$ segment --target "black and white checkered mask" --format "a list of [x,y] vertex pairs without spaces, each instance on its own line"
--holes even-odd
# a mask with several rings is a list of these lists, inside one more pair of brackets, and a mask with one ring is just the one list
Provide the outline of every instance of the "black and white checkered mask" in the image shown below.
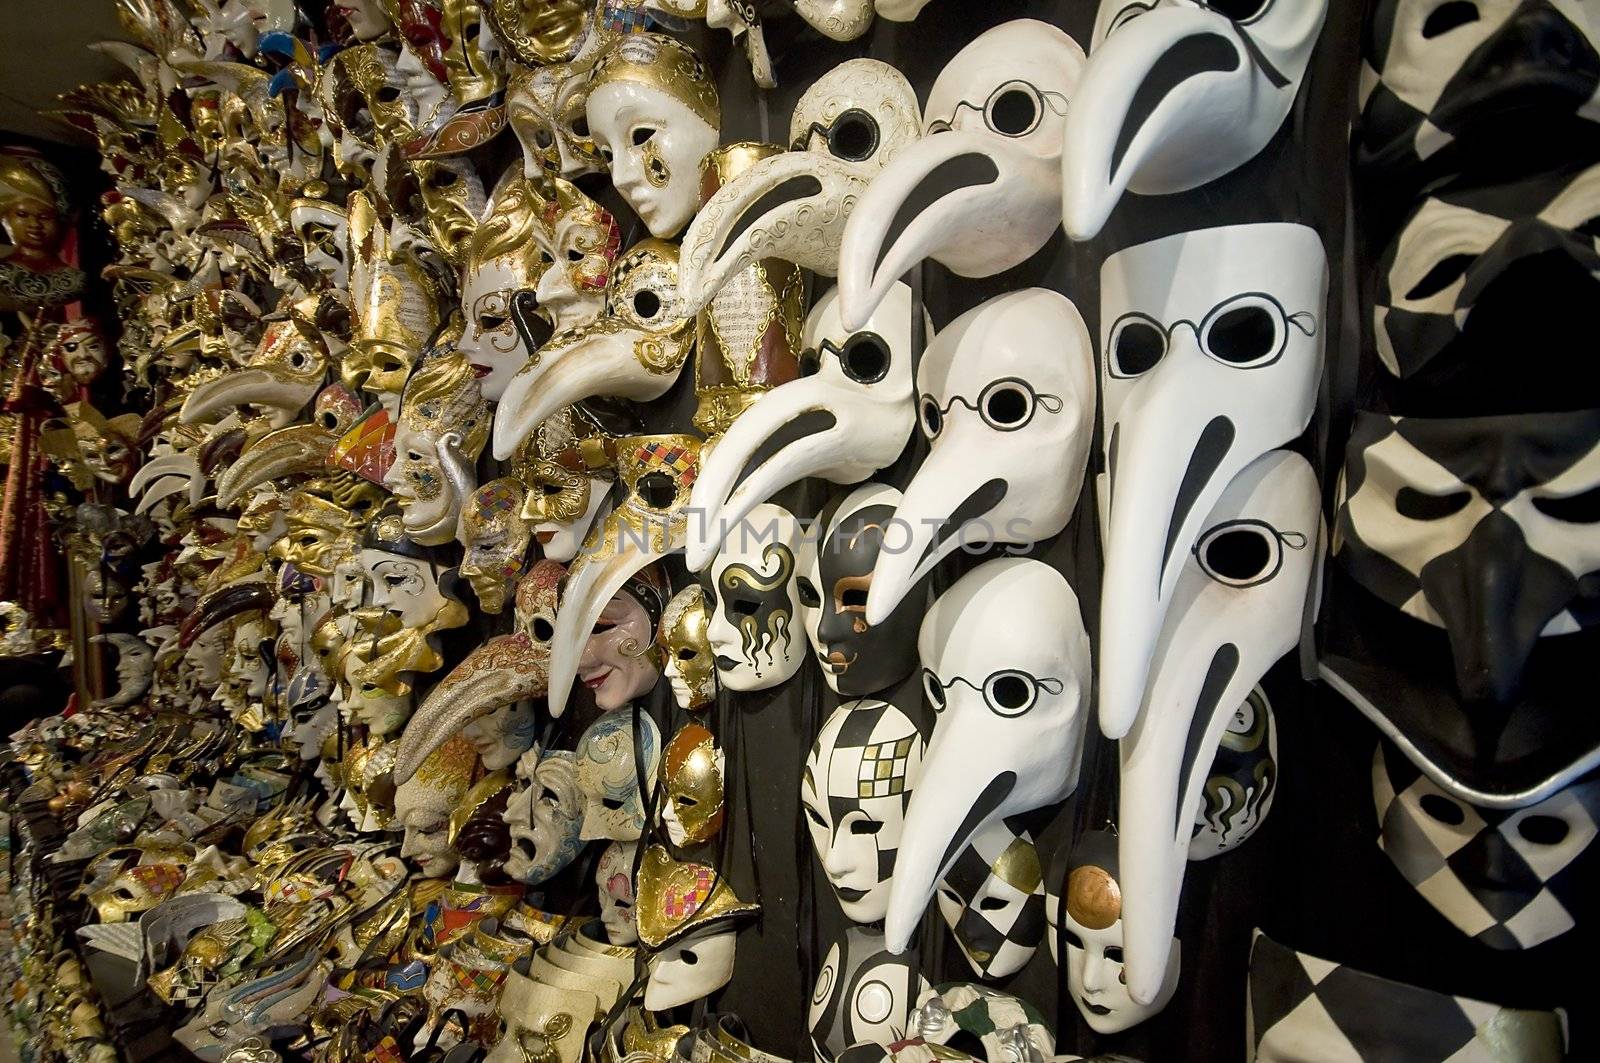
[[1021,970],[1032,957],[1044,935],[1045,924],[1043,875],[1031,834],[1002,819],[977,832],[946,873],[937,892],[939,910],[963,954],[978,976],[987,979],[1007,977]]
[[1592,861],[1582,859],[1600,831],[1600,776],[1592,775],[1533,805],[1510,811],[1483,809],[1455,799],[1423,774],[1390,743],[1382,743],[1373,763],[1373,789],[1379,824],[1379,844],[1411,886],[1460,931],[1495,949],[1527,949],[1569,931],[1575,925],[1581,870]]

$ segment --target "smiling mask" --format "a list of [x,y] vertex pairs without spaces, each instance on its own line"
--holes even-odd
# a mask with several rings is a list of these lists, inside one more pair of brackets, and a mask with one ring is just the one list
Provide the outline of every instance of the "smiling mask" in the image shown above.
[[655,686],[660,674],[660,665],[654,644],[655,627],[665,603],[664,582],[657,567],[651,566],[630,577],[603,608],[583,649],[577,668],[577,679],[592,692],[596,706],[603,711],[618,708],[647,693]]
[[1197,188],[1225,175],[1256,156],[1283,125],[1296,98],[1328,9],[1328,0],[1101,0],[1092,48],[1066,128],[1062,165],[1062,216],[1068,236],[1081,242],[1098,234],[1125,191],[1146,195],[1165,195]]
[[755,507],[747,518],[729,536],[711,567],[707,633],[721,686],[734,691],[764,690],[779,685],[794,675],[803,659],[803,641],[798,620],[800,608],[795,583],[797,572],[796,557],[802,533],[798,521],[784,508],[768,503]]
[[845,325],[858,329],[898,279],[927,257],[963,277],[989,277],[1023,263],[1043,247],[1060,224],[1061,165],[1068,104],[1074,97],[1085,61],[1082,48],[1059,28],[1035,20],[1018,18],[982,33],[951,60],[933,85],[924,114],[924,137],[904,150],[875,177],[847,224],[839,257],[839,280]]

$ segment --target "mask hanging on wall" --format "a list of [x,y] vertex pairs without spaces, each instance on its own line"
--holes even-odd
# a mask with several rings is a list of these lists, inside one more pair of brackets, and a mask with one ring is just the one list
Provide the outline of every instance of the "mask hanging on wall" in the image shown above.
[[479,373],[484,399],[498,403],[512,379],[534,352],[525,345],[513,319],[512,303],[518,292],[536,289],[553,265],[549,257],[555,246],[546,215],[547,202],[530,180],[512,180],[499,189],[486,217],[474,231],[467,247],[461,275],[460,305],[464,326],[457,348]]
[[653,1012],[703,998],[726,984],[732,978],[736,932],[732,923],[759,913],[761,905],[742,901],[719,872],[702,865],[673,860],[664,847],[655,844],[645,851],[638,873],[638,922],[640,942],[652,952],[644,995],[644,1006]]
[[664,672],[670,683],[675,701],[679,708],[688,711],[702,710],[714,703],[718,687],[713,652],[707,633],[708,621],[706,596],[702,587],[695,585],[680,590],[668,603],[663,613],[657,640],[664,663]]
[[661,744],[659,729],[648,713],[639,713],[640,748],[636,748],[633,735],[633,710],[624,708],[605,713],[588,728],[580,738],[576,751],[578,784],[584,795],[585,809],[581,838],[585,841],[602,838],[624,841],[638,841],[645,825],[644,803],[638,784],[640,773],[636,760],[642,765],[642,777],[647,780],[655,779],[659,763]]
[[817,1063],[832,1063],[851,1046],[866,1043],[887,1047],[907,1037],[910,1017],[917,997],[929,987],[926,980],[907,958],[889,953],[880,932],[851,926],[832,944],[816,980],[808,1011],[807,1020]]
[[1031,833],[1000,820],[977,832],[941,880],[937,893],[939,910],[967,962],[979,977],[987,979],[1006,978],[1020,971],[1032,957],[1045,933],[1043,874]]
[[602,609],[578,662],[576,678],[592,692],[597,707],[603,711],[619,708],[649,692],[655,686],[660,674],[660,661],[654,645],[653,635],[664,604],[665,590],[659,572],[652,566],[629,578]]
[[638,943],[637,910],[633,878],[634,861],[637,847],[636,843],[612,842],[603,851],[596,865],[595,882],[599,896],[600,914],[606,938],[613,946],[630,946]]
[[547,880],[570,864],[582,848],[580,835],[584,812],[584,796],[577,783],[575,753],[557,750],[542,752],[535,748],[522,755],[518,765],[518,775],[526,780],[526,785],[511,796],[503,816],[510,833],[511,847],[504,869],[509,876],[528,885],[537,885]]
[[724,790],[725,754],[717,747],[713,734],[698,724],[690,723],[680,728],[666,747],[663,757],[661,787],[663,792],[662,821],[671,843],[679,848],[703,844],[715,837],[722,827],[724,816]]
[[707,637],[712,648],[720,686],[738,692],[770,689],[790,679],[799,668],[804,655],[799,603],[795,582],[797,571],[796,557],[803,531],[791,512],[768,502],[754,508],[744,522],[731,532],[710,568]]
[[1274,710],[1262,686],[1256,686],[1228,720],[1195,811],[1194,830],[1188,845],[1189,861],[1206,860],[1238,847],[1258,830],[1270,812],[1278,787],[1277,729]]
[[483,612],[496,615],[503,612],[508,591],[523,577],[529,549],[533,539],[532,525],[522,515],[528,492],[519,481],[510,477],[503,477],[481,485],[467,498],[461,514],[458,537],[464,548],[463,560],[457,573],[469,582]]
[[570,181],[587,174],[604,172],[606,165],[589,131],[586,107],[589,87],[588,68],[576,63],[555,63],[548,65],[514,68],[508,76],[506,104],[509,123],[523,150],[523,175],[532,181],[557,176]]
[[539,425],[523,450],[527,467],[521,478],[529,485],[522,512],[544,557],[564,563],[573,560],[610,493],[616,477],[616,441],[582,407],[575,406],[561,410]]
[[482,395],[476,369],[464,354],[450,348],[438,348],[424,357],[405,385],[395,437],[395,460],[383,479],[399,503],[406,536],[424,546],[440,546],[456,539],[463,506],[476,488],[476,461],[488,439],[490,423],[489,404]]
[[464,738],[457,736],[445,742],[427,757],[414,775],[395,790],[395,823],[406,830],[400,856],[410,860],[420,877],[444,879],[454,871],[460,861],[449,841],[450,814],[461,803],[474,781],[477,768],[477,753]]

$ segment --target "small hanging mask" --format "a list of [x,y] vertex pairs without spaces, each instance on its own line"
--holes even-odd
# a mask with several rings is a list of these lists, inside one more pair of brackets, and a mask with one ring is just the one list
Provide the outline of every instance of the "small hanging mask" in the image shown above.
[[607,940],[614,946],[631,946],[638,942],[637,912],[633,876],[633,868],[637,845],[633,843],[613,842],[603,850],[596,866],[595,883],[599,896],[601,919]]
[[1329,0],[1153,0],[1101,0],[1090,54],[1066,128],[1066,147],[1062,155],[1062,214],[1068,236],[1081,242],[1098,234],[1125,191],[1162,196],[1197,188],[1230,172],[1257,156],[1283,125],[1293,105],[1327,12]]
[[851,1046],[868,1043],[886,1048],[908,1037],[910,1019],[917,996],[929,986],[924,976],[903,956],[892,955],[885,947],[883,935],[877,931],[851,926],[832,944],[814,986],[807,1017],[816,1063],[832,1063]]
[[466,739],[455,735],[426,757],[414,775],[394,789],[394,823],[404,828],[404,840],[400,855],[410,860],[422,878],[445,878],[456,869],[460,859],[450,843],[450,814],[458,807],[473,784],[478,765],[477,752]]
[[565,563],[573,560],[610,492],[616,477],[616,439],[603,430],[580,406],[563,409],[539,425],[522,453],[528,460],[521,475],[529,487],[521,516],[531,524],[533,535],[544,557]]
[[681,709],[695,711],[707,708],[714,702],[717,690],[714,654],[707,635],[708,621],[706,595],[702,588],[697,585],[683,589],[669,601],[663,613],[657,640],[664,663],[664,670],[672,689],[675,702]]
[[586,106],[589,90],[588,70],[577,64],[559,63],[513,70],[508,79],[506,101],[508,120],[523,150],[523,175],[531,180],[554,176],[570,180],[592,173],[604,172],[607,164],[590,133]]
[[1076,306],[1056,292],[1035,288],[1003,294],[964,314],[939,334],[917,365],[919,418],[931,450],[912,478],[895,513],[896,548],[879,553],[864,616],[869,624],[883,624],[910,591],[939,561],[959,548],[970,550],[992,543],[1033,544],[1063,531],[1077,504],[1093,432],[1094,368],[1091,340]]
[[713,652],[720,685],[732,691],[768,690],[788,680],[797,671],[804,655],[796,583],[796,557],[802,533],[798,521],[787,511],[769,502],[755,507],[747,518],[729,534],[710,569],[707,636]]
[[584,811],[584,797],[577,783],[575,753],[565,751],[541,752],[536,748],[524,754],[518,765],[518,774],[526,779],[526,785],[511,796],[503,816],[511,836],[511,849],[505,865],[506,874],[528,885],[538,885],[567,867],[582,849],[580,835]]
[[678,847],[700,845],[715,837],[722,827],[724,815],[724,752],[716,746],[714,736],[700,724],[690,723],[680,728],[664,751],[661,782],[663,791],[662,820],[671,843]]
[[1018,19],[987,30],[959,52],[937,77],[924,110],[924,135],[875,176],[846,227],[839,256],[839,278],[844,324],[859,329],[895,282],[922,260],[929,257],[962,277],[989,277],[1025,262],[1041,249],[1059,227],[1063,148],[1069,102],[1073,100],[1086,61],[1081,47],[1059,28],[1033,19]]
[[1031,834],[999,820],[975,834],[942,879],[937,892],[939,911],[976,976],[987,979],[1009,977],[1022,969],[1032,957],[1045,933],[1043,874]]
[[1264,690],[1259,685],[1252,690],[1227,723],[1195,812],[1194,831],[1188,846],[1189,861],[1206,860],[1235,848],[1255,834],[1269,813],[1278,787],[1277,729],[1274,712]]
[[639,712],[640,746],[636,748],[633,733],[633,710],[625,708],[606,712],[581,735],[576,751],[578,784],[584,795],[585,807],[581,838],[586,841],[601,838],[635,842],[641,835],[645,825],[644,803],[637,784],[640,776],[649,781],[655,777],[660,760],[661,743],[659,729],[648,713]]

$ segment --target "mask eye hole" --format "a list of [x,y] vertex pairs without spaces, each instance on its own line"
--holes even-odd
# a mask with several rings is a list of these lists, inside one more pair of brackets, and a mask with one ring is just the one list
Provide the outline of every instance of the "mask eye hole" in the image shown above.
[[840,353],[841,364],[847,376],[856,383],[871,384],[883,380],[890,367],[891,356],[886,341],[875,333],[863,332],[851,336]]
[[535,618],[530,626],[532,637],[538,642],[547,642],[553,637],[554,631],[553,624],[548,618],[541,616]]
[[1449,826],[1461,826],[1466,820],[1465,812],[1458,803],[1442,794],[1426,793],[1419,800],[1419,804],[1424,813],[1436,821]]
[[698,653],[693,649],[685,647],[679,650],[676,655],[677,659],[681,661],[691,661],[698,657]]
[[677,496],[677,485],[668,474],[661,472],[650,472],[639,479],[637,489],[638,497],[648,506],[655,509],[664,509],[673,503]]
[[820,814],[808,806],[804,810],[807,817],[817,826],[824,829],[827,829],[827,824]]
[[1018,137],[1028,134],[1039,124],[1040,106],[1036,93],[1029,88],[1017,83],[1003,88],[992,97],[985,116],[987,124],[992,130],[1005,136]]
[[797,578],[796,583],[799,600],[802,606],[809,608],[816,608],[821,606],[821,598],[819,592],[809,578],[802,576]]
[[1038,698],[1038,684],[1033,677],[1023,672],[1009,670],[995,673],[985,681],[983,694],[992,711],[1004,717],[1013,717],[1023,715],[1033,707]]
[[637,147],[643,145],[654,136],[656,131],[654,128],[642,126],[634,129],[631,135],[631,141],[633,145]]
[[635,312],[640,318],[647,321],[655,318],[661,312],[661,299],[653,290],[640,290],[633,295],[632,305]]
[[840,114],[828,131],[828,150],[835,157],[848,161],[863,161],[874,155],[878,149],[880,136],[878,123],[870,114],[860,109],[852,108]]
[[1118,320],[1113,327],[1107,344],[1111,363],[1109,370],[1112,376],[1122,378],[1134,378],[1149,372],[1164,358],[1167,350],[1167,334],[1155,321],[1142,315],[1130,314]]
[[1471,496],[1469,492],[1461,491],[1440,495],[1432,495],[1410,487],[1401,487],[1395,496],[1395,509],[1399,515],[1415,521],[1433,521],[1443,519],[1459,512],[1469,503]]
[[1244,368],[1267,364],[1280,354],[1286,341],[1281,325],[1282,313],[1259,296],[1244,295],[1219,306],[1208,316],[1201,329],[1199,339],[1202,349],[1212,357],[1234,366]]
[[942,429],[942,414],[938,405],[931,397],[925,395],[921,402],[921,416],[922,424],[925,434],[931,439],[936,438]]
[[1563,820],[1553,816],[1537,815],[1529,815],[1520,820],[1517,825],[1517,831],[1524,840],[1533,844],[1546,846],[1555,845],[1564,840],[1569,832],[1568,824]]
[[1031,418],[1032,396],[1019,384],[1007,384],[988,389],[984,397],[983,415],[990,424],[1002,428],[1019,427]]
[[925,695],[930,705],[938,712],[942,712],[946,704],[946,696],[944,687],[937,676],[930,670],[924,669],[923,674],[923,685]]
[[545,151],[554,145],[554,137],[550,130],[544,127],[540,127],[535,130],[534,137],[535,143],[538,148]]
[[587,138],[590,133],[586,115],[578,115],[570,124],[570,128],[573,134],[580,138]]
[[1536,497],[1532,500],[1535,508],[1545,515],[1567,523],[1590,524],[1600,522],[1600,488],[1595,488],[1580,494],[1566,497]]
[[985,897],[978,903],[978,908],[983,911],[996,911],[1004,909],[1008,907],[1008,903],[1005,899],[997,897]]
[[1481,16],[1477,4],[1469,0],[1448,0],[1430,12],[1421,30],[1422,38],[1431,40],[1458,28],[1478,21]]
[[1426,300],[1443,292],[1461,280],[1476,259],[1475,255],[1463,253],[1449,256],[1434,264],[1429,270],[1405,295],[1405,301],[1412,302]]
[[1262,522],[1249,520],[1221,523],[1203,534],[1193,550],[1203,571],[1217,582],[1237,588],[1253,587],[1272,579],[1283,565],[1282,540],[1274,529]]

